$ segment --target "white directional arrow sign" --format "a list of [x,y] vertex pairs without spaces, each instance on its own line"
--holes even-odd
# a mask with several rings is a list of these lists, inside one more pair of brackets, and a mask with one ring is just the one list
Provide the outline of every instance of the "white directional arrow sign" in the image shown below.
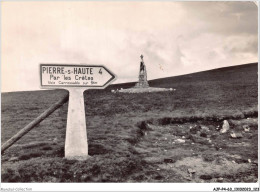
[[60,88],[69,87],[84,87],[103,88],[107,86],[111,81],[115,79],[115,75],[105,67],[104,66],[94,65],[59,65],[45,64],[41,64],[40,67],[41,80],[41,84],[42,88],[55,88],[62,87]]
[[85,119],[85,109],[83,92],[88,89],[103,89],[116,79],[115,75],[105,67],[100,65],[62,65],[44,64],[40,64],[40,74],[41,88],[61,88],[69,90],[69,101],[67,123],[65,145],[65,158],[70,159],[85,160],[89,157],[88,152],[87,131]]

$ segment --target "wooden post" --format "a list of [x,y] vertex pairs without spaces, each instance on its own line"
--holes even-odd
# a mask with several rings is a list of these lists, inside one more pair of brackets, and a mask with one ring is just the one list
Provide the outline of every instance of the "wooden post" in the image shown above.
[[23,136],[26,134],[37,125],[52,113],[57,109],[62,106],[62,105],[68,101],[69,95],[68,93],[64,98],[60,100],[53,105],[44,112],[30,123],[22,129],[16,134],[7,141],[1,146],[1,151],[2,153],[17,141]]

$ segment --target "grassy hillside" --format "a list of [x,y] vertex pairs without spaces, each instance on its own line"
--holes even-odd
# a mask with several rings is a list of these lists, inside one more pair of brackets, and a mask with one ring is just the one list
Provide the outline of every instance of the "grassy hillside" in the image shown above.
[[[67,104],[61,107],[39,125],[6,151],[2,156],[2,181],[7,182],[203,182],[216,182],[220,177],[226,182],[253,182],[257,177],[257,114],[257,99],[258,95],[257,84],[257,63],[224,68],[174,77],[153,80],[148,83],[153,87],[171,87],[177,90],[170,92],[129,94],[125,93],[110,93],[111,89],[132,87],[135,83],[112,85],[104,90],[87,90],[84,95],[85,99],[86,121],[88,136],[90,160],[81,162],[64,160],[64,146],[67,112]],[[1,138],[3,143],[67,93],[63,90],[52,90],[50,91],[43,91],[8,93],[2,93],[2,118],[1,125],[2,133]],[[230,122],[231,130],[225,134],[220,134],[219,130],[225,118]],[[244,138],[236,139],[230,138],[231,131],[241,132]],[[187,171],[190,167],[197,170],[195,177],[190,177]],[[196,133],[190,131],[191,127],[200,127]],[[244,132],[245,125],[250,128],[250,132]],[[183,139],[186,143],[177,143],[178,139]],[[196,166],[187,162],[196,162]],[[248,157],[252,163],[248,164]],[[213,169],[207,170],[207,166]],[[223,172],[218,170],[228,170]]]

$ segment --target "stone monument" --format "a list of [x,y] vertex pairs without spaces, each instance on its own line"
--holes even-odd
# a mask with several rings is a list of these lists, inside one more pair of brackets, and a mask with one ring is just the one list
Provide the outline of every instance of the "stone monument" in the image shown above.
[[136,83],[135,88],[148,88],[149,86],[147,79],[147,73],[145,63],[144,65],[143,55],[139,56],[141,57],[140,67],[139,74],[139,81]]
[[171,88],[164,88],[150,87],[147,80],[147,72],[145,64],[144,65],[143,55],[139,56],[141,57],[140,67],[138,81],[135,85],[134,87],[126,89],[115,90],[111,90],[111,92],[115,93],[119,92],[120,93],[136,93],[153,92],[170,91],[174,90]]

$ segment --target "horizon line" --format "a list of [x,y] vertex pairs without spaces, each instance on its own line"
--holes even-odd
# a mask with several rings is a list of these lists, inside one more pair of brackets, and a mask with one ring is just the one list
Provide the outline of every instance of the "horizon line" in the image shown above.
[[[154,79],[147,80],[150,81],[162,79],[173,77],[177,77],[186,75],[198,73],[203,72],[214,70],[226,68],[232,67],[236,67],[244,65],[254,64],[258,64],[258,61],[254,62],[248,63],[243,64],[233,65],[223,67],[208,69],[209,70],[198,71],[190,73],[186,73],[179,75],[174,76],[170,76]],[[63,88],[59,88],[47,89],[41,88],[43,89],[27,90],[10,91],[2,91],[1,89],[1,94],[4,93],[8,93],[25,92],[38,91],[55,90],[59,90],[57,89],[63,90]],[[109,85],[116,85],[132,83],[136,83],[138,81],[130,81],[132,82],[128,82],[116,83],[114,82]]]

